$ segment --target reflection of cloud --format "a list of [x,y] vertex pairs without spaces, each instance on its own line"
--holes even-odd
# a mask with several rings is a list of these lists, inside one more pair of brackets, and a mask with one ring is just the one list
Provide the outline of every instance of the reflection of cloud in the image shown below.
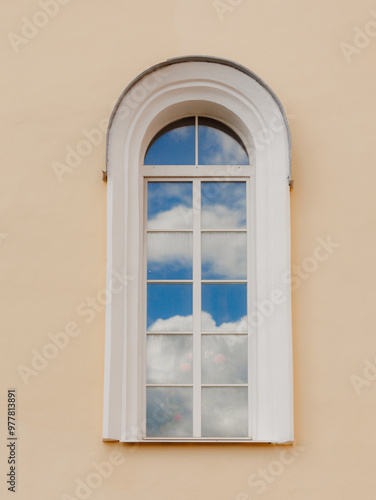
[[202,209],[202,224],[203,228],[208,229],[233,229],[244,228],[245,218],[244,208],[237,208],[231,209],[226,206],[222,204],[213,204]]
[[244,182],[204,182],[202,185],[202,224],[204,229],[236,229],[245,228],[246,222],[246,187]]
[[[186,139],[189,135],[191,133],[189,132],[194,133],[194,126],[187,126],[183,127],[179,127],[172,130],[169,133],[173,139],[177,141],[177,142],[182,139]],[[193,138],[193,133],[192,136]]]
[[206,136],[203,143],[201,156],[204,164],[220,165],[245,164],[249,164],[248,156],[240,145],[234,138],[219,130],[212,128],[206,128]]
[[218,384],[222,383],[229,384],[236,384],[247,383],[248,379],[247,369],[248,365],[247,344],[247,335],[210,335],[202,335],[202,350],[203,354],[202,361],[202,384]]
[[147,342],[147,383],[153,384],[162,383],[192,383],[192,362],[190,358],[192,354],[192,335],[149,335]]
[[152,436],[179,437],[192,436],[192,388],[176,388],[154,387],[147,389],[147,435]]
[[212,388],[208,389],[204,388],[202,394],[203,409],[202,420],[202,433],[203,437],[246,437],[248,434],[248,400],[246,388]]
[[[192,383],[192,359],[193,339],[192,335],[172,335],[154,334],[147,337],[147,384],[187,384]],[[247,383],[248,378],[247,371],[247,335],[224,335],[202,335],[202,383],[206,384],[215,383],[236,384]]]
[[[232,233],[213,233],[203,235],[202,246],[202,257],[205,277],[214,279],[219,275],[226,279],[246,278],[246,234]],[[162,236],[150,233],[148,237],[150,242],[148,246],[148,262],[155,264],[177,264],[188,267],[192,267],[192,243],[191,236],[187,234],[171,235],[166,233]],[[202,228],[218,229],[223,228],[244,228],[244,209],[230,209],[224,205],[216,204],[202,210]],[[177,206],[168,211],[160,212],[153,218],[148,221],[148,229],[157,230],[192,229],[192,210],[182,206]]]
[[[165,264],[177,266],[177,265],[191,269],[192,267],[192,233],[169,233],[148,233],[148,247],[147,251],[149,264]],[[155,266],[152,267],[155,271]]]
[[153,322],[151,326],[148,329],[148,331],[155,332],[188,332],[192,331],[193,325],[193,320],[192,315],[184,316],[177,315],[172,317],[165,319],[160,318]]
[[192,229],[192,209],[187,207],[183,205],[177,205],[172,208],[168,210],[160,212],[150,217],[148,221],[148,229],[152,230],[175,229]]
[[243,317],[237,321],[231,322],[225,322],[217,326],[215,321],[211,315],[211,314],[205,311],[202,311],[202,329],[204,332],[221,333],[236,333],[247,332],[247,316]]
[[181,205],[191,209],[192,205],[192,182],[185,181],[179,182],[157,182],[148,182],[148,210],[149,216],[154,215],[161,210],[171,209],[175,206]]
[[202,236],[202,251],[203,273],[203,279],[214,279],[218,278],[227,279],[246,279],[247,267],[246,238],[246,233],[204,233]]
[[[247,332],[247,317],[245,316],[234,322],[225,322],[217,326],[215,321],[210,313],[202,310],[202,330],[206,332],[217,333],[241,333]],[[177,315],[166,319],[158,319],[152,323],[148,330],[152,332],[188,332],[192,331],[193,323],[192,315],[184,316]]]

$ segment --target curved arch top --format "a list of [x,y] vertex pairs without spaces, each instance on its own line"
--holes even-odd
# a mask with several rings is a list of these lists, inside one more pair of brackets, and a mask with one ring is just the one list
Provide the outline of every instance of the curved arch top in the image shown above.
[[106,170],[103,172],[105,181],[107,178],[109,159],[109,142],[111,132],[115,117],[124,99],[126,99],[128,94],[141,80],[155,72],[173,65],[196,62],[216,64],[232,68],[246,75],[261,86],[270,96],[277,106],[281,114],[285,131],[287,136],[288,146],[288,162],[289,166],[288,181],[291,182],[291,134],[285,111],[281,102],[273,90],[259,77],[253,72],[247,68],[233,61],[221,58],[209,56],[185,56],[169,59],[155,65],[146,70],[136,77],[124,90],[117,101],[112,112],[109,122],[107,131],[106,150]]

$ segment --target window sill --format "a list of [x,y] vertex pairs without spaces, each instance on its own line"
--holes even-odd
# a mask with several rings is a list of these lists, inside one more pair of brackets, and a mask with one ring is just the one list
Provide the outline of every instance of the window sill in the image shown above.
[[143,439],[138,439],[123,441],[114,440],[110,439],[103,439],[104,442],[120,442],[126,444],[167,444],[165,443],[174,444],[193,444],[191,443],[200,444],[239,444],[262,445],[269,445],[280,446],[293,445],[294,441],[275,442],[269,441],[256,441],[249,438],[202,438],[154,438],[141,438]]

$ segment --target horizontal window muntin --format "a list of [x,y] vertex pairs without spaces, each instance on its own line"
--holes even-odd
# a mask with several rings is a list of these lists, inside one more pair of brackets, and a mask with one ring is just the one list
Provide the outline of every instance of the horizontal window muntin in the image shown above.
[[[175,383],[146,383],[147,388],[148,387],[193,387],[194,384]],[[208,384],[201,384],[201,387],[248,387],[248,383],[239,384],[233,383],[229,384],[221,383],[216,384],[212,383]]]
[[[151,335],[192,335],[192,331],[147,331],[146,333],[148,336]],[[234,331],[224,332],[209,332],[201,331],[201,336],[208,335],[221,335],[242,336],[247,336],[248,332],[239,333]]]

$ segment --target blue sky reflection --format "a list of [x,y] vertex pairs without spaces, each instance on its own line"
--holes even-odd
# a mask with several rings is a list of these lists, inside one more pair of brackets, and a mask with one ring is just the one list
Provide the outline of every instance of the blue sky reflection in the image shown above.
[[149,284],[147,286],[147,327],[148,331],[159,332],[191,332],[193,327],[192,316],[192,284]]
[[[235,134],[228,128],[229,134],[223,130],[209,126],[199,125],[198,130],[198,153],[199,151],[198,162],[199,165],[249,165],[249,159],[247,154],[240,143],[240,140],[235,140]],[[223,126],[226,131],[227,127]]]
[[161,130],[154,138],[145,156],[144,163],[146,165],[195,165],[195,118],[187,118],[173,123]]
[[148,216],[147,229],[154,230],[192,229],[192,182],[148,182]]
[[201,198],[202,212],[202,229],[246,229],[246,182],[202,182]]
[[202,284],[202,330],[206,332],[220,333],[224,332],[233,333],[247,332],[247,284]]

